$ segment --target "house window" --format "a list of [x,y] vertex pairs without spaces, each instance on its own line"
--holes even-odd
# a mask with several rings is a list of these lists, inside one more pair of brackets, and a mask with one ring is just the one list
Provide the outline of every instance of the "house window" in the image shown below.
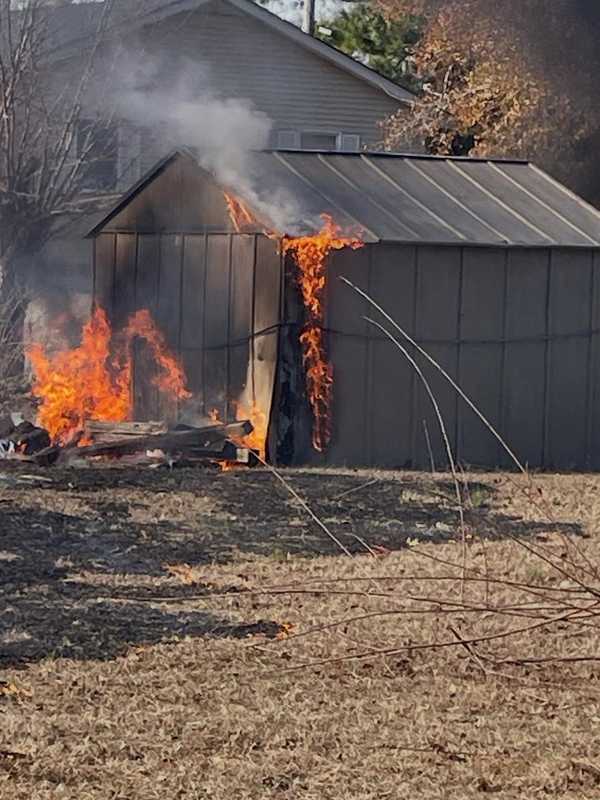
[[341,133],[338,138],[338,149],[343,152],[359,152],[361,149],[361,139],[359,135],[355,134],[349,134]]
[[306,150],[333,151],[338,150],[338,135],[333,133],[307,132],[301,132],[300,139],[301,149]]
[[281,130],[277,132],[276,147],[280,149],[300,149],[300,136],[298,131],[290,130]]
[[76,141],[76,154],[78,159],[83,159],[81,186],[83,190],[108,191],[115,189],[118,176],[118,162],[119,140],[117,125],[99,120],[81,119],[78,126]]
[[361,140],[358,134],[328,132],[318,131],[279,130],[276,136],[276,147],[280,149],[286,149],[316,151],[328,151],[357,152],[361,150]]

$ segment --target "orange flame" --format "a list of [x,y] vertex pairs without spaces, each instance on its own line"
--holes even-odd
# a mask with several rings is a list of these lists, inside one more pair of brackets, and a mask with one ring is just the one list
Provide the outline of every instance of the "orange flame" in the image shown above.
[[298,267],[298,281],[308,318],[300,337],[303,350],[303,359],[306,371],[306,382],[308,398],[313,412],[313,431],[312,442],[315,449],[320,452],[324,450],[331,438],[331,409],[333,385],[333,369],[327,358],[323,331],[324,315],[324,292],[326,285],[326,261],[330,252],[348,247],[356,250],[365,244],[355,235],[345,235],[329,214],[322,214],[323,225],[319,233],[312,236],[285,237],[282,243],[283,253],[292,252]]
[[233,226],[236,232],[240,233],[245,229],[257,224],[251,212],[242,200],[234,196],[224,192],[224,197],[227,205],[227,209]]
[[264,460],[266,456],[266,442],[268,430],[267,418],[264,412],[256,404],[251,408],[245,408],[242,404],[238,404],[236,408],[236,418],[239,420],[249,420],[253,426],[253,431],[243,438],[242,442],[245,447],[257,451],[260,457]]
[[[234,440],[236,445],[256,451],[263,461],[266,457],[266,444],[268,429],[268,421],[265,413],[255,404],[250,408],[246,408],[242,403],[236,403],[236,419],[240,421],[249,420],[253,426],[252,432],[238,441]],[[242,466],[236,462],[220,461],[219,463],[223,471],[228,471],[236,468]],[[212,409],[209,413],[210,419],[216,423],[221,421],[219,413],[217,409]]]
[[81,343],[78,347],[49,355],[41,343],[33,344],[27,352],[34,374],[32,394],[40,400],[37,423],[47,429],[53,441],[66,443],[84,429],[87,420],[116,422],[128,420],[132,411],[131,386],[134,337],[143,337],[150,347],[159,371],[153,380],[158,389],[181,400],[192,395],[186,389],[184,372],[174,356],[170,354],[163,336],[157,328],[147,310],[138,311],[130,317],[117,345],[112,349],[112,330],[104,310],[98,307],[83,329]]
[[[186,388],[186,378],[183,368],[176,358],[170,352],[166,341],[162,333],[156,326],[148,310],[143,308],[131,315],[123,332],[124,340],[123,348],[126,354],[126,368],[131,371],[133,340],[137,337],[144,339],[150,347],[155,363],[158,367],[158,372],[153,378],[154,383],[160,391],[169,396],[179,399],[186,399],[192,396]],[[130,380],[128,385],[132,385]]]

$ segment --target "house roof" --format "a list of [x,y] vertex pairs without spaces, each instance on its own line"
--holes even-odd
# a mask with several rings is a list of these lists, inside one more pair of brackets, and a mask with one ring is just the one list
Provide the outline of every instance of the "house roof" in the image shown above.
[[[236,192],[258,212],[266,226],[276,230],[280,228],[264,212],[275,197],[280,201],[283,196],[293,199],[298,219],[290,219],[288,231],[328,212],[342,227],[361,230],[365,241],[490,246],[567,247],[600,248],[600,212],[535,166],[525,161],[492,159],[452,158],[417,155],[378,153],[347,153],[284,151],[262,151],[249,154],[247,182],[253,194],[241,187],[224,187]],[[153,180],[179,158],[194,158],[186,151],[176,151],[163,159],[122,198],[88,235],[95,236]]]
[[[291,23],[287,22],[252,0],[220,0],[259,21],[319,57],[379,89],[401,103],[409,103],[415,100],[414,94],[372,69],[321,40],[307,34]],[[53,8],[48,13],[49,37],[52,44],[52,54],[54,58],[70,57],[79,51],[84,41],[94,35],[103,17],[105,6],[104,1],[70,4]],[[173,15],[195,11],[212,0],[123,0],[115,4],[106,23],[107,33],[127,34],[142,27],[155,24]]]

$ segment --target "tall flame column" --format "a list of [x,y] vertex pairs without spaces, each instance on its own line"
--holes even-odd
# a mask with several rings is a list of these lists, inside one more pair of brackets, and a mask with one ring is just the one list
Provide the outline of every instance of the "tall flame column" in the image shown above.
[[306,383],[307,393],[313,416],[312,444],[316,451],[322,452],[327,446],[331,437],[331,413],[333,390],[333,368],[327,357],[323,328],[325,316],[324,294],[327,280],[327,258],[331,250],[338,250],[348,247],[358,249],[364,244],[359,238],[343,234],[340,228],[328,214],[322,214],[323,225],[319,233],[312,236],[284,237],[282,244],[283,253],[292,252],[298,268],[298,281],[307,315],[307,319],[300,336],[303,353],[303,361],[306,372]]

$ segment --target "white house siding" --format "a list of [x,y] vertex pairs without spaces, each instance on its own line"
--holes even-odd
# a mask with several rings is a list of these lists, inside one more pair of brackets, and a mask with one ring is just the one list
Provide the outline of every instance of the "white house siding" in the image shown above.
[[366,144],[373,144],[381,138],[378,122],[398,109],[398,102],[379,89],[364,82],[281,35],[259,21],[222,2],[214,2],[191,14],[182,14],[162,22],[145,40],[147,52],[177,53],[206,68],[214,89],[225,96],[248,98],[274,121],[275,127],[302,130],[328,130],[359,134]]
[[[124,38],[120,45],[127,58],[122,62],[107,53],[105,69],[98,68],[94,87],[88,95],[89,114],[93,117],[100,105],[111,104],[113,93],[126,88],[131,76],[127,71],[128,62],[133,66],[148,59],[151,82],[166,87],[176,86],[183,74],[197,68],[202,77],[198,83],[205,91],[207,87],[218,96],[248,100],[273,121],[272,146],[277,146],[277,131],[326,132],[338,135],[360,136],[360,147],[374,147],[381,139],[380,122],[398,109],[399,103],[380,89],[356,77],[287,38],[260,21],[223,2],[217,0],[193,12],[181,13]],[[165,154],[167,146],[158,131],[149,130],[142,136],[125,128],[119,135],[119,166],[128,165],[116,189],[124,191]],[[53,244],[65,252],[65,270],[53,270],[54,279],[59,285],[71,284],[73,272],[82,272],[89,283],[89,243],[67,235],[66,240]],[[53,74],[54,82],[61,86],[81,67],[71,61],[57,64]],[[135,149],[140,151],[139,161],[135,163]]]
[[[215,0],[192,12],[183,12],[124,36],[118,45],[119,55],[107,49],[104,63],[97,66],[95,79],[88,93],[87,101],[91,116],[131,89],[133,72],[148,78],[148,85],[172,93],[181,85],[197,85],[199,93],[209,91],[219,97],[244,99],[272,120],[271,147],[300,147],[301,133],[327,133],[338,137],[338,149],[361,149],[376,147],[382,140],[381,122],[400,107],[400,103],[376,85],[372,85],[304,47],[250,15],[221,0]],[[157,130],[148,130],[140,139],[137,132],[120,131],[119,171],[122,177],[117,190],[125,190],[174,144],[192,144],[188,142],[166,142]],[[78,68],[72,61],[57,66],[55,81],[61,86]],[[132,163],[135,148],[141,152],[140,162],[124,173],[123,166]],[[153,99],[149,97],[149,115],[151,119]]]

